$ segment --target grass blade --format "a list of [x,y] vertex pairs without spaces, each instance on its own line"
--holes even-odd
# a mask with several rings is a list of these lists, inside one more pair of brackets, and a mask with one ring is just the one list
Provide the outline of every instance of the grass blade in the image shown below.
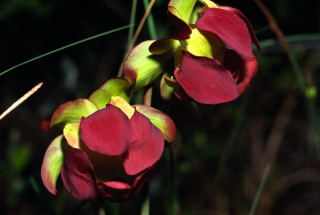
[[1,76],[17,68],[22,66],[40,59],[58,52],[74,46],[99,38],[110,34],[113,33],[129,28],[132,25],[127,25],[125,26],[124,26],[111,30],[92,36],[86,38],[75,42],[59,48],[53,50],[46,53],[30,59],[11,67],[1,72],[0,71],[0,76]]
[[[155,25],[154,19],[152,13],[150,13],[147,20],[148,29],[151,39],[157,39],[157,35]],[[147,9],[149,4],[149,0],[143,0],[144,5],[145,9],[146,11]]]
[[132,5],[130,17],[130,24],[128,36],[127,46],[129,46],[131,43],[133,36],[134,30],[134,26],[136,15],[137,4],[137,0],[133,0],[132,3]]
[[250,210],[249,215],[254,215],[257,207],[257,205],[261,196],[261,194],[263,190],[265,185],[270,172],[270,164],[268,164],[265,169],[257,191],[255,196]]

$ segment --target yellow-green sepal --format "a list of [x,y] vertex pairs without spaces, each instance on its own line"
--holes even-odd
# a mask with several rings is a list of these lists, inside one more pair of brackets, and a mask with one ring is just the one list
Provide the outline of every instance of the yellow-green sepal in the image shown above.
[[174,92],[174,88],[172,86],[169,81],[170,79],[169,75],[168,73],[164,73],[161,78],[160,85],[160,93],[161,97],[165,100],[169,100],[172,96]]
[[64,140],[63,135],[59,135],[61,136],[56,137],[50,144],[46,151],[43,161],[41,169],[41,176],[43,183],[48,190],[48,191],[54,195],[57,193],[56,187],[56,183],[62,167],[64,157],[63,150],[63,142]]
[[114,78],[107,81],[97,90],[92,93],[89,98],[92,102],[94,102],[98,108],[99,109],[105,108],[107,103],[109,103],[112,96],[119,96],[128,101],[130,100],[130,89],[131,85],[127,80],[116,78]]
[[135,109],[140,113],[147,117],[153,125],[157,127],[162,133],[163,134],[166,141],[170,143],[174,141],[176,134],[176,128],[175,124],[171,118],[166,114],[152,107],[144,105],[134,105]]
[[58,125],[64,125],[68,123],[79,122],[81,122],[80,121],[82,117],[86,117],[98,110],[97,106],[93,102],[88,99],[83,98],[79,98],[65,103],[59,106],[54,112],[51,118],[50,124],[50,128],[51,127]]
[[124,74],[126,79],[135,86],[136,89],[138,89],[148,85],[160,76],[163,71],[162,65],[168,57],[164,54],[154,54],[149,51],[149,47],[155,40],[148,40],[150,41],[145,41],[137,45],[131,52],[127,58],[124,65]]
[[69,123],[64,126],[63,130],[63,134],[65,138],[68,145],[74,148],[80,149],[80,134],[79,130],[80,126],[80,122],[76,122],[74,123]]
[[195,5],[197,1],[198,0],[171,0],[168,5],[168,11],[175,16],[184,22],[184,23],[189,24],[189,21]]
[[199,31],[194,25],[191,25],[192,33],[190,34],[190,38],[184,41],[181,41],[183,51],[184,50],[185,50],[195,56],[201,57],[214,58],[220,58],[221,53],[224,53],[224,49],[223,44],[220,39],[216,36],[215,35],[204,32]]

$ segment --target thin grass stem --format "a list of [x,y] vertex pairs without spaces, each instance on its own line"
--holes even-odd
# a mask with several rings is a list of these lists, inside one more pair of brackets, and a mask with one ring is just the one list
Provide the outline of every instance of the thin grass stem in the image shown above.
[[256,193],[252,204],[251,207],[250,211],[248,215],[254,215],[256,211],[257,206],[260,199],[261,195],[263,191],[268,177],[270,172],[271,164],[269,163],[266,167],[263,173],[262,178],[259,184],[258,189]]
[[0,115],[0,120],[1,120],[6,116],[12,111],[16,108],[22,103],[35,93],[43,84],[41,81],[39,84],[38,84],[26,93],[16,101],[7,109]]
[[155,0],[151,0],[140,22],[137,28],[129,46],[125,54],[118,71],[117,77],[122,77],[123,73],[123,69],[124,63],[128,55],[134,46],[141,31],[144,25],[147,18],[148,17],[155,2]]
[[[157,39],[157,34],[156,30],[155,23],[152,13],[150,13],[147,20],[148,29],[151,39]],[[145,9],[146,11],[147,9],[149,4],[149,0],[143,0],[144,5]]]
[[129,29],[128,38],[127,45],[129,46],[131,43],[133,37],[134,29],[134,25],[136,17],[137,1],[138,0],[133,0],[132,3],[131,11],[130,16],[130,25]]
[[71,47],[73,47],[86,42],[114,33],[128,28],[131,26],[129,25],[125,25],[127,26],[124,26],[111,30],[92,36],[86,38],[69,44],[59,48],[53,50],[38,56],[25,61],[9,68],[1,72],[0,71],[0,76],[1,76],[13,70],[22,66],[40,59],[53,54]]
[[318,157],[320,157],[320,127],[317,109],[316,111],[315,100],[316,96],[309,96],[308,92],[310,89],[316,91],[316,87],[307,85],[305,77],[303,75],[302,70],[295,55],[285,38],[285,36],[282,30],[279,26],[276,20],[268,8],[264,5],[263,1],[259,0],[253,0],[260,9],[265,16],[269,23],[269,26],[276,36],[279,43],[288,57],[290,63],[292,67],[293,72],[296,78],[298,85],[303,96],[305,101],[305,105],[307,112],[308,119],[315,139],[315,146]]

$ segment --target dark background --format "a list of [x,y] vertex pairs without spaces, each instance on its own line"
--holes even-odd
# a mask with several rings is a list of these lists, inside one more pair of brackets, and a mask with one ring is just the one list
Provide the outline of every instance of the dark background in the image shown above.
[[[170,160],[170,150],[167,149],[157,171],[151,181],[136,198],[123,204],[102,203],[113,214],[139,214],[142,203],[148,192],[150,197],[151,214],[169,214],[174,206],[178,214],[248,214],[267,165],[273,162],[255,214],[277,214],[286,215],[319,214],[320,184],[320,162],[315,150],[317,142],[312,134],[303,95],[300,91],[289,60],[275,39],[274,33],[268,27],[268,22],[253,1],[245,0],[218,1],[218,3],[238,8],[246,14],[251,21],[262,46],[262,53],[258,55],[260,69],[248,91],[236,101],[230,103],[210,106],[194,104],[173,99],[169,102],[162,101],[156,89],[154,93],[154,106],[169,113],[175,121],[179,131],[176,143],[174,166]],[[45,149],[56,134],[44,132],[41,128],[41,121],[49,118],[54,109],[61,103],[79,97],[86,97],[108,79],[116,75],[127,45],[127,29],[65,50],[16,69],[0,77],[0,112],[4,111],[8,106],[39,82],[44,82],[43,87],[39,91],[0,122],[0,214],[52,214],[52,207],[60,214],[66,214],[79,202],[68,195],[59,182],[59,193],[57,197],[51,196],[45,189],[41,182],[40,169]],[[129,0],[64,1],[60,0],[1,0],[0,5],[0,67],[1,71],[28,59],[92,35],[129,24],[131,4]],[[319,84],[320,50],[320,15],[320,2],[316,0],[301,1],[295,0],[267,0],[266,5],[271,11],[288,39],[309,86],[317,88]],[[166,10],[167,0],[158,0],[153,11],[159,39],[170,34]],[[90,201],[77,214],[98,214],[97,205],[102,205],[97,201]],[[141,0],[138,0],[137,24],[143,14],[144,8]],[[146,27],[140,35],[139,41],[150,39]],[[319,99],[316,98],[316,108],[319,112]],[[170,171],[173,165],[174,174]]]

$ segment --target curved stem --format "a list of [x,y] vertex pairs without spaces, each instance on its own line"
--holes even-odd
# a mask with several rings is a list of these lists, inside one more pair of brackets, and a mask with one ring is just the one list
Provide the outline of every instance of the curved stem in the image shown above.
[[139,35],[148,17],[155,2],[155,0],[151,0],[140,22],[135,33],[127,50],[122,61],[118,72],[117,77],[122,77],[123,73],[123,69],[124,63],[128,55],[134,46]]
[[1,72],[0,71],[0,76],[1,76],[13,70],[22,66],[40,59],[58,52],[74,46],[84,43],[88,41],[96,39],[110,34],[113,33],[126,29],[130,27],[130,25],[125,25],[127,26],[124,26],[111,30],[92,36],[86,38],[69,44],[67,45],[53,50],[38,56],[25,61],[9,68]]

